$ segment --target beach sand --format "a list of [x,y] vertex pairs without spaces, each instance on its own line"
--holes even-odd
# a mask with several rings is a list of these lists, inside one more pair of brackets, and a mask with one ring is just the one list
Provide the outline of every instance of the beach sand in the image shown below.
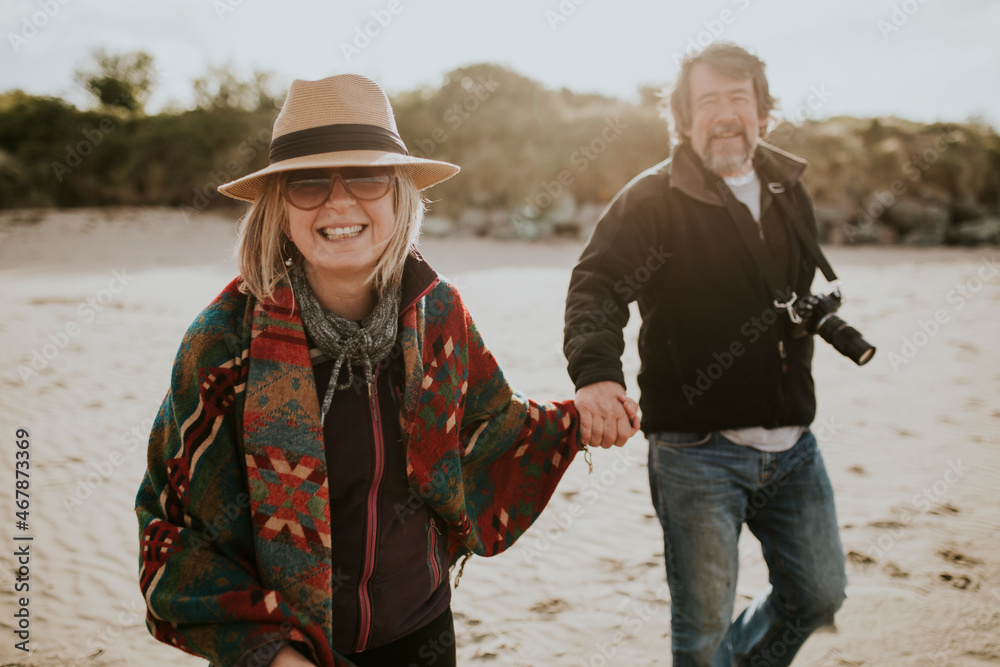
[[[194,316],[234,277],[235,216],[204,215],[188,221],[173,209],[122,209],[0,214],[0,373],[3,477],[0,490],[0,665],[190,665],[206,663],[157,642],[147,633],[137,579],[137,525],[132,507],[145,466],[145,444],[151,420],[166,390],[177,345]],[[1000,267],[997,249],[830,248],[829,257],[843,279],[848,300],[840,314],[880,348],[874,362],[860,369],[819,340],[814,367],[820,405],[815,429],[834,488],[849,572],[848,596],[835,625],[809,639],[796,665],[1000,665]],[[594,451],[592,475],[583,460],[575,462],[543,516],[519,542],[498,558],[470,560],[453,598],[462,665],[670,665],[669,596],[665,585],[662,534],[649,499],[645,442],[639,434],[622,449]],[[536,399],[573,396],[561,350],[564,293],[582,242],[513,243],[466,238],[422,240],[421,250],[433,267],[457,283],[484,337],[515,386]],[[15,535],[30,535],[30,655],[16,649],[15,622]],[[15,529],[14,465],[16,429],[30,431],[30,518],[27,532]],[[756,540],[745,530],[741,540],[737,612],[765,585],[767,576]],[[633,310],[624,362],[632,396],[636,394],[638,316]]]

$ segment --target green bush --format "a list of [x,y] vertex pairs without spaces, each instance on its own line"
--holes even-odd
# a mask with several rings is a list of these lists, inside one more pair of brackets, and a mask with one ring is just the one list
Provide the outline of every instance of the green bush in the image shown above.
[[[659,117],[651,88],[640,91],[640,102],[632,103],[599,95],[549,89],[508,69],[480,63],[448,73],[440,85],[401,93],[393,99],[399,131],[413,154],[460,164],[461,175],[428,191],[437,213],[456,216],[469,206],[511,210],[536,208],[540,214],[553,193],[570,192],[579,203],[608,201],[633,176],[669,156],[667,123]],[[221,68],[199,82],[199,109],[145,116],[121,107],[82,111],[60,100],[13,91],[0,95],[0,207],[96,206],[121,204],[182,206],[201,210],[224,202],[214,187],[266,165],[268,144],[279,97],[267,92],[267,76],[257,72],[252,82],[241,83]],[[897,119],[838,118],[777,126],[769,141],[810,161],[805,177],[817,203],[847,207],[859,205],[868,195],[901,180],[911,194],[996,205],[1000,196],[1000,136],[983,122],[920,124]]]

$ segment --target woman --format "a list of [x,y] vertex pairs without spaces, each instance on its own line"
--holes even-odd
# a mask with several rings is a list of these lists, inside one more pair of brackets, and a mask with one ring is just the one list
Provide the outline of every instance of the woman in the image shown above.
[[[446,665],[456,663],[448,568],[461,554],[493,555],[509,547],[540,513],[580,446],[576,413],[571,402],[537,403],[513,391],[481,338],[456,289],[436,274],[413,249],[424,211],[420,191],[459,172],[455,165],[407,156],[387,98],[376,82],[354,74],[313,82],[295,81],[274,126],[268,167],[219,188],[227,196],[253,202],[240,227],[239,275],[192,324],[179,350],[169,390],[150,436],[148,470],[137,499],[141,546],[140,582],[148,607],[147,625],[156,638],[222,665]],[[622,397],[633,416],[635,404]]]

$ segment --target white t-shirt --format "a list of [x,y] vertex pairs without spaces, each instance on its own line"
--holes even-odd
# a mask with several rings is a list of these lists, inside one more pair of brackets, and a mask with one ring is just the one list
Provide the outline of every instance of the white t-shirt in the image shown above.
[[[738,444],[753,447],[762,451],[775,452],[786,451],[792,447],[806,430],[805,426],[786,426],[773,429],[754,427],[722,431],[721,435]],[[760,197],[761,193],[761,181],[753,169],[748,175],[723,179],[737,199],[749,209],[753,218],[757,222],[760,233],[763,239],[763,229],[760,221],[761,209]]]

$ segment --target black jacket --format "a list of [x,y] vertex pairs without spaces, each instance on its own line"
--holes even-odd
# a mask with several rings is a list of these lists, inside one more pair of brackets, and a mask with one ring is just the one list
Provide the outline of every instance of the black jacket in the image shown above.
[[[622,331],[629,318],[628,303],[637,299],[642,321],[639,338],[642,427],[645,432],[670,431],[699,432],[758,426],[809,425],[815,416],[816,403],[811,368],[813,337],[791,338],[787,315],[774,309],[771,293],[736,224],[754,224],[748,213],[739,223],[728,211],[722,198],[733,194],[718,176],[705,169],[691,147],[681,144],[672,158],[642,173],[619,192],[598,223],[573,273],[567,300],[564,348],[571,376],[577,388],[606,379],[625,384],[620,359],[625,346]],[[761,219],[767,247],[799,297],[808,294],[816,267],[774,198],[783,196],[815,235],[816,225],[811,201],[800,182],[804,161],[761,142],[753,159],[762,183]],[[771,193],[768,183],[781,183],[785,192]]]
[[[324,423],[325,454],[329,479],[330,517],[333,572],[333,648],[344,655],[387,644],[420,629],[447,609],[451,599],[446,523],[412,492],[407,480],[405,448],[402,439],[398,404],[404,382],[401,349],[398,342],[388,357],[376,366],[373,386],[365,384],[363,368],[354,368],[354,386],[336,391]],[[404,311],[433,285],[438,275],[421,257],[407,256],[401,286],[400,313]],[[311,348],[318,398],[322,402],[334,365],[334,360]],[[338,382],[346,382],[348,375],[343,369]]]

